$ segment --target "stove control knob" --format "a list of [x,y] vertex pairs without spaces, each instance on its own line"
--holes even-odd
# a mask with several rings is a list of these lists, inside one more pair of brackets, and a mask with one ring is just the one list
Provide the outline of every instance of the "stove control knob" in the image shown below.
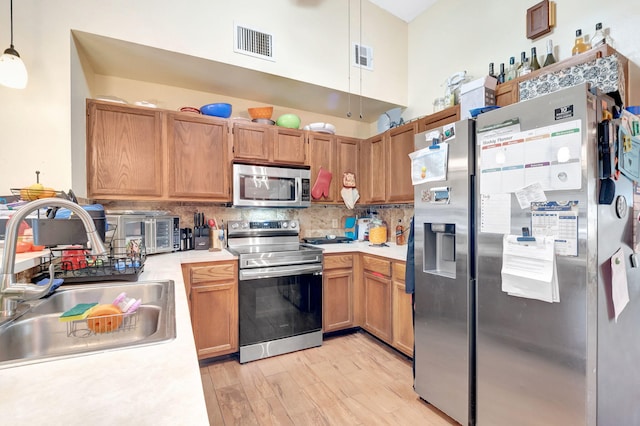
[[295,229],[297,225],[298,224],[294,221],[291,221],[290,226],[293,229]]
[[237,229],[239,226],[239,224],[237,223],[233,223],[231,226],[232,229]]
[[284,229],[288,228],[289,224],[288,222],[284,221],[283,221],[281,225]]
[[249,227],[249,223],[245,222],[242,223],[242,228],[245,229]]

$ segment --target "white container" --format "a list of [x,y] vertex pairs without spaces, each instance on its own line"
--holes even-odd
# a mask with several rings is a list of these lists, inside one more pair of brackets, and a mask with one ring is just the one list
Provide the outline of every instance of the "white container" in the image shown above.
[[471,118],[469,111],[472,109],[495,105],[495,90],[497,83],[497,79],[490,76],[485,77],[463,84],[460,91],[460,107],[461,119]]

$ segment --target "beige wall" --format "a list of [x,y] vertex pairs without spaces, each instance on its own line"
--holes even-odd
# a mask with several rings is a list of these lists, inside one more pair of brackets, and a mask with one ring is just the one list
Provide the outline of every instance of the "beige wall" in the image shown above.
[[609,4],[596,0],[557,0],[557,25],[551,33],[533,42],[526,38],[526,10],[537,2],[489,0],[441,0],[409,24],[409,107],[404,114],[405,119],[433,113],[433,99],[444,95],[444,87],[440,85],[453,73],[464,70],[477,78],[487,74],[489,62],[494,62],[497,70],[501,62],[508,63],[510,56],[520,57],[520,52],[525,51],[530,56],[531,47],[536,47],[539,55],[545,56],[547,39],[552,39],[556,46],[556,59],[564,59],[570,56],[575,37],[575,30],[580,28],[588,35],[593,35],[596,22],[602,22],[604,27],[610,27],[615,48],[633,62],[631,77],[631,104],[640,105],[640,73],[638,69],[640,62],[640,37],[638,30],[640,19],[640,0],[622,0]]
[[[83,182],[71,172],[72,161],[76,170],[83,169],[84,116],[72,112],[82,108],[82,103],[100,77],[82,74],[79,58],[71,39],[71,30],[78,30],[258,70],[343,91],[347,91],[350,71],[353,94],[360,94],[358,69],[347,66],[348,26],[346,1],[291,0],[178,1],[160,0],[111,1],[89,0],[21,0],[14,3],[14,44],[29,70],[29,85],[24,91],[0,87],[0,126],[3,130],[0,166],[0,193],[8,192],[9,188],[27,185],[35,180],[34,170],[40,170],[45,185],[66,190],[71,187],[84,194]],[[362,42],[375,48],[375,70],[362,72],[362,94],[367,97],[406,105],[407,93],[406,23],[363,0],[362,21]],[[276,62],[264,61],[233,53],[233,21],[274,34]],[[0,5],[0,40],[8,46],[9,1],[1,0]],[[352,7],[351,41],[360,40],[358,0],[350,0]]]

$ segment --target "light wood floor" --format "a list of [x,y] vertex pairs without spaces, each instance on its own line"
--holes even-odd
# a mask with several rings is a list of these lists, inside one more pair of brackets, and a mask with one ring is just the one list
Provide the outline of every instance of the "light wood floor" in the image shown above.
[[215,425],[448,425],[457,424],[438,410],[421,400],[413,390],[412,366],[411,361],[364,332],[326,338],[320,347],[260,360],[241,365],[235,358],[222,360],[207,364],[201,363],[201,375],[207,406],[210,424]]

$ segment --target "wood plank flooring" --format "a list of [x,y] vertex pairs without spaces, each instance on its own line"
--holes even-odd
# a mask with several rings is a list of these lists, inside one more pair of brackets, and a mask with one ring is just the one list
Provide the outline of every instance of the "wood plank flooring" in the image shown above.
[[235,357],[209,363],[202,362],[200,367],[210,424],[217,425],[446,425],[458,424],[437,409],[421,400],[413,390],[412,364],[408,359],[364,332],[355,333],[327,338],[320,347],[260,360],[241,365]]

